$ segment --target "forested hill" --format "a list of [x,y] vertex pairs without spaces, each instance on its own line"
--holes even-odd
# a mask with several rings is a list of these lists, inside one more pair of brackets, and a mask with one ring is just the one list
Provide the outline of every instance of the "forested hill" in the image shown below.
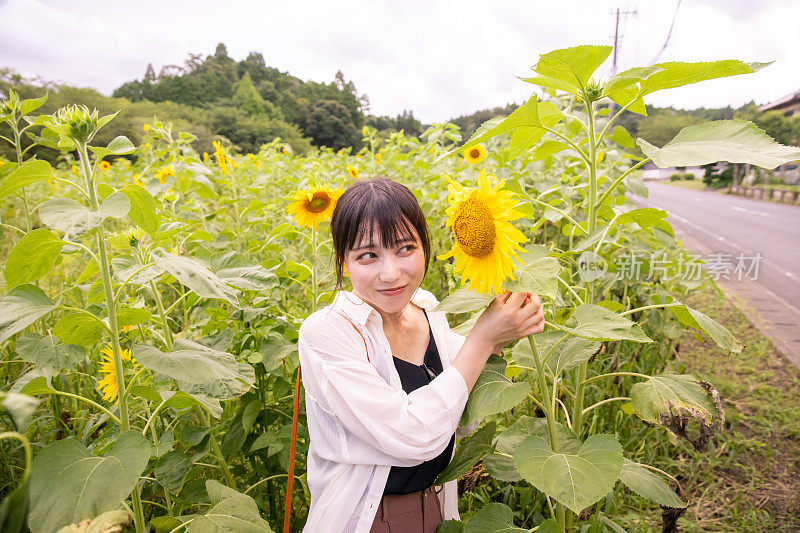
[[285,129],[286,123],[296,126],[318,146],[326,145],[337,149],[349,146],[359,146],[364,119],[362,108],[368,103],[365,95],[359,96],[352,81],[345,81],[343,74],[339,71],[332,83],[305,81],[267,65],[262,53],[252,52],[243,60],[237,62],[228,55],[225,45],[220,42],[214,54],[203,59],[199,54],[191,54],[182,66],[171,65],[163,67],[157,75],[149,64],[142,79],[125,83],[113,92],[113,96],[126,98],[131,101],[172,102],[202,109],[205,115],[204,121],[215,134],[224,135],[236,144],[248,149],[257,141],[267,142],[266,137],[274,131]]
[[[0,95],[7,95],[12,88],[23,98],[34,98],[49,92],[48,102],[38,112],[48,114],[65,105],[75,103],[97,108],[103,114],[120,113],[111,125],[100,132],[97,142],[109,141],[118,135],[125,135],[136,143],[141,139],[142,125],[157,117],[161,120],[174,122],[175,131],[189,131],[197,137],[195,148],[201,151],[210,151],[213,136],[225,136],[242,152],[257,152],[260,146],[278,137],[293,147],[294,153],[305,153],[314,145],[337,149],[352,147],[355,152],[362,147],[362,127],[366,124],[381,130],[404,130],[408,134],[417,135],[423,131],[410,110],[396,117],[365,116],[369,103],[366,95],[359,95],[352,81],[347,81],[340,71],[330,83],[303,80],[267,65],[262,53],[252,52],[239,62],[228,55],[225,45],[220,42],[213,55],[190,54],[184,65],[168,65],[157,71],[149,64],[142,79],[123,83],[109,98],[90,88],[79,88],[38,80],[27,80],[9,68],[0,68]],[[10,147],[0,142],[0,158],[11,159]],[[52,159],[56,154],[36,149],[40,157]],[[5,126],[0,123],[0,135]]]

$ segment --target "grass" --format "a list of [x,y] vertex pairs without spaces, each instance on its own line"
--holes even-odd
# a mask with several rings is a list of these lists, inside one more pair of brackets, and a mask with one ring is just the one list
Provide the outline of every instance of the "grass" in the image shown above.
[[674,449],[672,473],[677,473],[690,504],[685,517],[679,520],[680,530],[690,532],[725,532],[758,531],[783,532],[800,531],[800,370],[785,359],[769,340],[753,326],[744,314],[720,293],[710,290],[696,291],[686,303],[725,325],[745,346],[740,354],[730,354],[720,349],[706,337],[689,331],[685,332],[680,342],[674,369],[709,381],[720,391],[726,416],[726,431],[716,437],[704,455],[684,445]]
[[678,187],[696,190],[706,190],[706,186],[702,180],[687,180],[671,181],[667,180],[660,182],[662,183]]

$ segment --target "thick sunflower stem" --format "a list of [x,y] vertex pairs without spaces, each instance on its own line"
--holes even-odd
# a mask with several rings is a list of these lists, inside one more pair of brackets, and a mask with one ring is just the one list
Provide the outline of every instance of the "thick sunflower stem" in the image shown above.
[[[17,161],[17,165],[20,167],[23,163],[22,159],[23,157],[21,149],[21,136],[18,129],[15,114],[10,123],[14,134],[15,148]],[[30,232],[32,226],[30,212],[25,188],[23,187],[21,191],[24,213],[26,221],[26,232]]]
[[134,514],[134,519],[136,531],[138,533],[146,533],[144,512],[140,494],[141,490],[141,487],[137,485],[134,489],[132,495],[132,499]]
[[[590,156],[589,165],[589,182],[590,186],[588,232],[589,236],[595,231],[597,223],[597,213],[599,206],[597,206],[597,140],[595,136],[595,122],[594,103],[587,104],[589,136],[588,143]],[[585,383],[588,367],[588,363],[583,362],[578,369],[578,375],[572,419],[574,432],[580,438],[582,430],[585,388]],[[594,296],[594,282],[587,282],[587,295],[584,303],[592,304]]]
[[[219,444],[216,438],[213,434],[209,434],[209,440],[213,454],[222,468],[224,476],[229,487],[235,489],[237,488],[236,483],[230,471],[230,469]],[[201,407],[196,407],[197,411],[203,425],[207,428],[211,427],[210,419]]]
[[[529,335],[528,340],[530,344],[536,365],[537,371],[537,376],[540,394],[543,400],[549,399],[551,392],[546,382],[544,364],[533,335]],[[547,421],[551,448],[554,452],[558,452],[560,448],[557,436],[555,407],[552,402],[542,401]],[[565,522],[566,511],[562,503],[556,503],[556,520],[563,529]],[[555,395],[556,382],[552,393]]]
[[550,402],[543,401],[550,397],[550,391],[545,376],[544,365],[533,335],[529,335],[528,340],[531,347],[536,365],[538,382],[540,395],[543,400],[542,404],[546,407],[545,414],[547,421],[551,447],[554,452],[559,452],[559,444],[557,439],[555,413]]
[[[112,286],[107,252],[106,248],[104,230],[102,224],[97,229],[98,258],[100,263],[100,271],[107,310],[115,370],[115,378],[117,386],[117,391],[121,392],[125,390],[125,386],[118,330],[115,301]],[[96,211],[99,206],[95,185],[89,161],[86,143],[80,143],[79,153],[92,209]],[[130,429],[130,424],[127,406],[127,399],[118,394],[118,400],[120,411],[120,427],[123,432]]]
[[[14,112],[9,122],[14,135],[14,141],[17,163],[18,167],[23,165],[23,153],[21,147],[21,132],[18,127],[16,114]],[[25,186],[20,190],[23,203],[23,207],[26,224],[26,232],[30,232],[32,227],[30,208],[29,206]],[[46,320],[43,316],[40,321],[42,332],[45,337],[48,333]],[[35,283],[38,287],[38,282]]]
[[233,192],[233,204],[237,230],[240,228],[239,198],[238,185],[237,183],[235,170],[232,166],[228,170],[230,176]]
[[[589,172],[589,206],[587,235],[591,235],[595,232],[597,225],[597,214],[600,207],[597,203],[597,151],[599,139],[595,136],[595,113],[594,104],[584,91],[584,99],[587,103],[587,109],[588,119],[587,123],[589,136],[588,142],[589,156],[587,163]],[[572,427],[575,434],[580,439],[582,431],[586,375],[588,370],[588,363],[584,362],[578,366],[577,383],[573,405],[572,420]],[[586,296],[584,302],[590,304],[594,302],[594,282],[586,282]],[[570,527],[572,523],[572,513],[568,513],[565,524]]]
[[[117,386],[117,394],[120,413],[120,430],[124,432],[130,430],[130,422],[128,413],[127,398],[121,393],[126,390],[123,371],[115,302],[105,242],[104,230],[102,224],[97,229],[98,255],[100,266],[100,271],[106,304],[108,317],[115,371],[115,379]],[[92,210],[97,211],[99,206],[93,177],[88,158],[87,146],[85,142],[78,144],[80,157]],[[138,485],[133,492],[134,522],[137,533],[145,533],[144,516]]]
[[589,223],[588,234],[590,235],[594,232],[596,228],[597,208],[596,204],[597,196],[597,147],[595,135],[595,124],[594,103],[587,104],[589,135],[589,168],[590,176]]
[[174,345],[172,333],[168,323],[168,319],[163,306],[162,300],[154,282],[151,280],[149,283],[155,299],[164,334],[164,336],[167,346],[168,351],[171,351]]

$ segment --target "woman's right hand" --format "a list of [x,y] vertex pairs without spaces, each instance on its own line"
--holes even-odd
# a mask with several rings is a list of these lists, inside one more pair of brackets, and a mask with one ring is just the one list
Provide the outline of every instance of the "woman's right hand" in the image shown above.
[[471,330],[470,335],[479,335],[486,343],[496,346],[503,346],[532,334],[542,333],[544,326],[543,308],[539,296],[531,292],[512,293],[508,291],[504,291],[494,299],[481,315]]

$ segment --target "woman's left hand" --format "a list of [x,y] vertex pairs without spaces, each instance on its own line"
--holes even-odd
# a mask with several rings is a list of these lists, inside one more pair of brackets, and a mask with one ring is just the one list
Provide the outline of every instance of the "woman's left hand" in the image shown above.
[[[492,352],[494,354],[502,356],[503,354],[502,352],[506,345],[501,343],[496,345],[495,346]],[[525,305],[531,302],[532,300],[532,293],[529,292],[527,295],[523,305]]]

